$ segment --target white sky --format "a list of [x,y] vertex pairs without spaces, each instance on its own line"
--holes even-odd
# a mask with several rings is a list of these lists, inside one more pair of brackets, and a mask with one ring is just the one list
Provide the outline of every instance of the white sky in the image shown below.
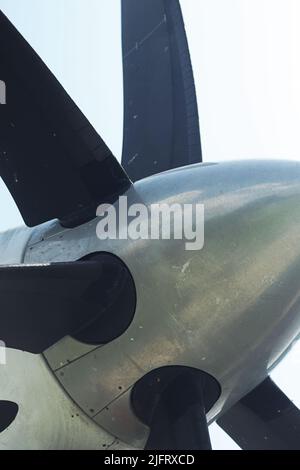
[[[192,56],[198,99],[204,161],[214,161],[251,158],[267,158],[300,159],[300,133],[298,128],[300,117],[300,0],[181,0]],[[116,155],[120,158],[122,146],[123,112],[120,12],[120,0],[0,0],[0,7],[15,24],[52,70]],[[276,370],[272,376],[288,396],[300,407],[300,382],[297,375],[300,370],[300,346],[296,345],[285,361]],[[4,184],[0,180],[0,196],[1,206],[0,231],[22,224],[22,220]],[[210,429],[214,449],[236,448],[235,444],[214,424]]]

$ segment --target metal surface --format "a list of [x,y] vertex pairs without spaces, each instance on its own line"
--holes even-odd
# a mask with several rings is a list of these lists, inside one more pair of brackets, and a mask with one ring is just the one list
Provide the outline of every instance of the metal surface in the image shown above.
[[[115,253],[128,265],[136,283],[138,303],[134,320],[126,333],[111,343],[86,354],[60,369],[57,378],[77,404],[89,415],[105,426],[107,414],[111,409],[110,431],[118,436],[118,422],[134,419],[130,406],[123,396],[146,372],[165,365],[189,365],[208,372],[218,380],[222,387],[222,395],[209,414],[209,419],[214,420],[223,407],[229,407],[262,380],[300,332],[300,300],[299,296],[300,260],[300,164],[293,162],[266,162],[256,161],[209,165],[195,165],[154,176],[137,183],[128,193],[129,203],[142,201],[148,205],[159,202],[203,203],[205,207],[205,245],[202,251],[186,251],[181,240],[146,241],[99,241],[96,236],[97,220],[85,226],[51,235],[44,240],[31,245],[26,254],[26,262],[74,260],[94,251],[107,251]],[[130,444],[136,444],[136,439],[131,435],[128,440]],[[144,441],[139,427],[138,442]],[[143,438],[147,438],[146,427]],[[117,406],[122,400],[123,406]]]
[[16,264],[22,262],[27,245],[30,238],[33,234],[32,230],[26,227],[20,227],[20,228],[9,230],[0,234],[0,264],[3,265]]
[[[41,358],[19,352],[9,351],[10,358],[7,367],[0,367],[1,400],[9,399],[20,405],[20,411],[16,420],[0,437],[1,448],[55,448],[98,447],[99,440],[106,445],[113,442],[112,436],[122,437],[126,443],[114,443],[115,448],[130,446],[143,448],[149,432],[133,415],[129,400],[131,387],[147,372],[164,365],[186,365],[200,369],[214,376],[222,386],[222,395],[207,417],[212,422],[222,409],[227,409],[264,379],[300,332],[300,164],[295,162],[266,162],[257,161],[208,165],[197,165],[175,170],[140,181],[128,192],[129,204],[142,201],[147,205],[158,202],[203,203],[205,207],[205,245],[201,251],[186,251],[184,241],[177,240],[137,241],[124,240],[100,241],[96,235],[97,220],[73,229],[63,230],[57,222],[34,229],[25,254],[24,262],[71,261],[100,250],[115,253],[127,264],[136,283],[138,303],[133,322],[123,335],[109,344],[90,350],[67,337],[45,354],[56,375],[56,380]],[[81,425],[69,417],[74,406],[78,410]],[[18,258],[6,257],[4,262],[23,262],[22,249]],[[24,440],[24,429],[30,421],[30,431]],[[1,246],[10,246],[6,237]],[[23,248],[30,233],[23,240]]]
[[0,435],[0,450],[25,450],[64,449],[102,449],[107,448],[115,443],[116,439],[100,428],[85,415],[63,390],[53,376],[47,365],[41,356],[36,356],[18,351],[7,350],[7,366],[0,366],[1,399],[15,401],[19,407],[19,412],[14,422],[4,431]]

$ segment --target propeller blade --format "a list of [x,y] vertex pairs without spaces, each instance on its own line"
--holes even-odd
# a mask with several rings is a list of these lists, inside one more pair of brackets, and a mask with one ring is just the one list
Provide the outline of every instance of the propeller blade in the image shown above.
[[300,411],[275,384],[270,378],[268,378],[242,399],[218,419],[217,423],[243,450],[277,450],[300,449]]
[[182,366],[166,366],[152,371],[145,375],[135,384],[131,393],[131,406],[138,419],[150,428],[150,433],[146,447],[149,450],[178,450],[211,449],[206,414],[218,400],[221,390],[219,383],[210,375],[202,371]]
[[0,404],[0,433],[7,429],[9,427],[16,417],[18,413],[19,408],[17,404],[13,402],[7,401],[2,401],[1,399]]
[[146,446],[146,450],[210,450],[211,446],[207,423],[204,399],[201,385],[194,374],[185,372],[181,374],[171,381],[162,393],[154,411],[150,424],[150,434]]
[[0,10],[0,79],[6,84],[6,104],[0,106],[0,174],[11,193],[27,225],[34,226],[57,217],[66,226],[75,226],[96,216],[96,209],[99,204],[105,202],[112,202],[130,186],[130,180],[101,138],[43,62]]
[[[81,333],[81,338],[84,342],[84,330],[95,322],[101,336],[101,326],[105,330],[109,323],[109,333],[112,329],[127,328],[134,314],[135,303],[131,300],[135,297],[135,290],[133,282],[128,270],[119,259],[109,254],[100,254],[93,258],[82,261],[39,265],[28,265],[6,266],[0,267],[0,337],[7,347],[24,350],[33,353],[40,353],[67,335],[77,334]],[[124,316],[128,321],[124,326]],[[122,310],[118,307],[122,304]]]
[[179,0],[122,0],[123,61],[124,79],[124,135],[122,164],[133,181],[170,169],[202,161],[197,100],[187,39]]

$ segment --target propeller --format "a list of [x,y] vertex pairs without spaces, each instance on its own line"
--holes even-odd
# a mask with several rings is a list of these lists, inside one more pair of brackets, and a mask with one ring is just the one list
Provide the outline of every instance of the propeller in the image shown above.
[[[0,174],[10,191],[27,225],[34,226],[55,218],[65,227],[75,227],[95,217],[97,205],[107,202],[112,203],[130,187],[132,182],[162,171],[202,161],[196,93],[184,22],[178,0],[122,0],[122,25],[124,80],[124,134],[122,167],[117,161],[105,143],[40,58],[4,15],[0,12],[0,77],[6,84],[6,106],[0,106]],[[106,343],[122,333],[129,325],[134,314],[136,298],[134,282],[127,267],[117,258],[107,253],[98,254],[79,261],[33,265],[0,266],[0,336],[7,346],[39,354],[68,334],[90,344]],[[218,398],[219,390],[216,384],[207,388],[207,380],[193,372],[180,370],[169,375],[154,392],[148,375],[134,388],[132,399],[134,411],[150,429],[147,449],[210,449],[206,414]],[[244,448],[300,448],[299,411],[269,378],[220,417],[218,424]],[[13,405],[0,401],[0,416],[4,405],[9,411],[3,429],[12,422],[17,412]]]
[[[131,182],[159,172],[201,161],[201,148],[196,94],[186,35],[179,0],[122,0],[122,27],[124,82],[124,136],[122,166],[118,163],[107,146],[40,58],[4,15],[0,12],[0,62],[1,78],[6,84],[6,105],[0,107],[0,173],[11,193],[27,225],[34,226],[57,217],[64,227],[74,227],[95,217],[97,206],[102,203],[113,202],[130,187]],[[135,308],[135,287],[128,269],[111,254],[98,254],[96,258],[72,262],[0,267],[0,333],[7,346],[39,354],[67,334],[81,341],[99,344],[111,340],[127,328],[133,316]],[[157,428],[164,422],[164,445],[176,443],[177,448],[210,447],[205,412],[201,398],[201,386],[190,377],[182,377],[174,380],[166,389],[154,410],[148,447],[157,445]],[[178,402],[176,398],[184,383],[190,385]],[[173,414],[178,405],[180,412],[180,420]],[[187,434],[181,431],[190,424],[191,428]]]
[[198,163],[202,160],[197,100],[189,50],[179,0],[122,0],[122,31],[124,83],[124,128],[122,165],[133,181],[167,170],[194,163]]
[[[95,217],[97,205],[106,202],[112,203],[131,186],[131,181],[102,139],[43,62],[2,12],[0,12],[0,63],[1,79],[6,83],[6,105],[0,107],[0,173],[11,193],[27,225],[34,226],[57,217],[63,226],[73,227]],[[108,254],[98,254],[95,258],[83,261],[34,265],[0,266],[0,333],[7,346],[38,354],[65,336],[74,334],[86,342],[104,343],[124,332],[133,317],[135,306],[135,286],[127,268],[113,256]],[[120,301],[125,301],[121,316]]]
[[90,327],[95,330],[96,339],[95,344],[102,344],[123,333],[129,325],[133,317],[135,309],[135,287],[131,276],[125,265],[115,256],[105,253],[100,253],[87,259],[75,262],[56,263],[35,265],[21,265],[0,267],[0,329],[1,339],[7,347],[24,350],[33,353],[41,353],[67,335],[79,337],[82,341],[87,343],[94,342],[86,334]]
[[269,377],[240,400],[237,404],[223,414],[217,421],[218,425],[244,450],[300,450],[300,411],[280,389],[276,385]]
[[191,373],[182,373],[169,383],[167,387],[163,391],[154,410],[150,425],[150,434],[146,446],[146,450],[196,450],[200,448],[203,450],[210,450],[211,446],[206,417],[206,410],[203,398],[203,386]]
[[0,65],[1,79],[6,83],[6,105],[0,107],[0,174],[11,193],[27,225],[34,226],[52,219],[58,218],[64,226],[75,226],[95,217],[97,206],[105,201],[111,203],[127,190],[131,183],[126,174],[102,139],[40,58],[1,11],[0,13]]
[[220,387],[217,381],[207,373],[191,368],[180,366],[167,366],[155,370],[147,374],[134,386],[131,396],[132,408],[140,420],[149,427],[150,431],[146,446],[146,450],[210,450],[211,446],[206,417],[206,413],[210,410],[220,396]]

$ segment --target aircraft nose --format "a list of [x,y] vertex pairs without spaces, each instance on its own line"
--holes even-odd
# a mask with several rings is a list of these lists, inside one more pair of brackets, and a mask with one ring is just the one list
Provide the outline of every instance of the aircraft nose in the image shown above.
[[[206,198],[204,202],[206,215],[205,226],[205,247],[198,256],[198,280],[201,292],[200,309],[207,312],[207,316],[214,319],[214,334],[217,334],[223,357],[226,361],[249,360],[251,353],[262,366],[268,369],[284,352],[290,343],[300,331],[300,174],[300,162],[240,162],[236,164],[226,164],[210,170],[211,174],[215,171],[217,183],[213,190],[205,189]],[[220,362],[224,368],[225,363],[220,355]],[[211,329],[206,334],[213,334]]]

